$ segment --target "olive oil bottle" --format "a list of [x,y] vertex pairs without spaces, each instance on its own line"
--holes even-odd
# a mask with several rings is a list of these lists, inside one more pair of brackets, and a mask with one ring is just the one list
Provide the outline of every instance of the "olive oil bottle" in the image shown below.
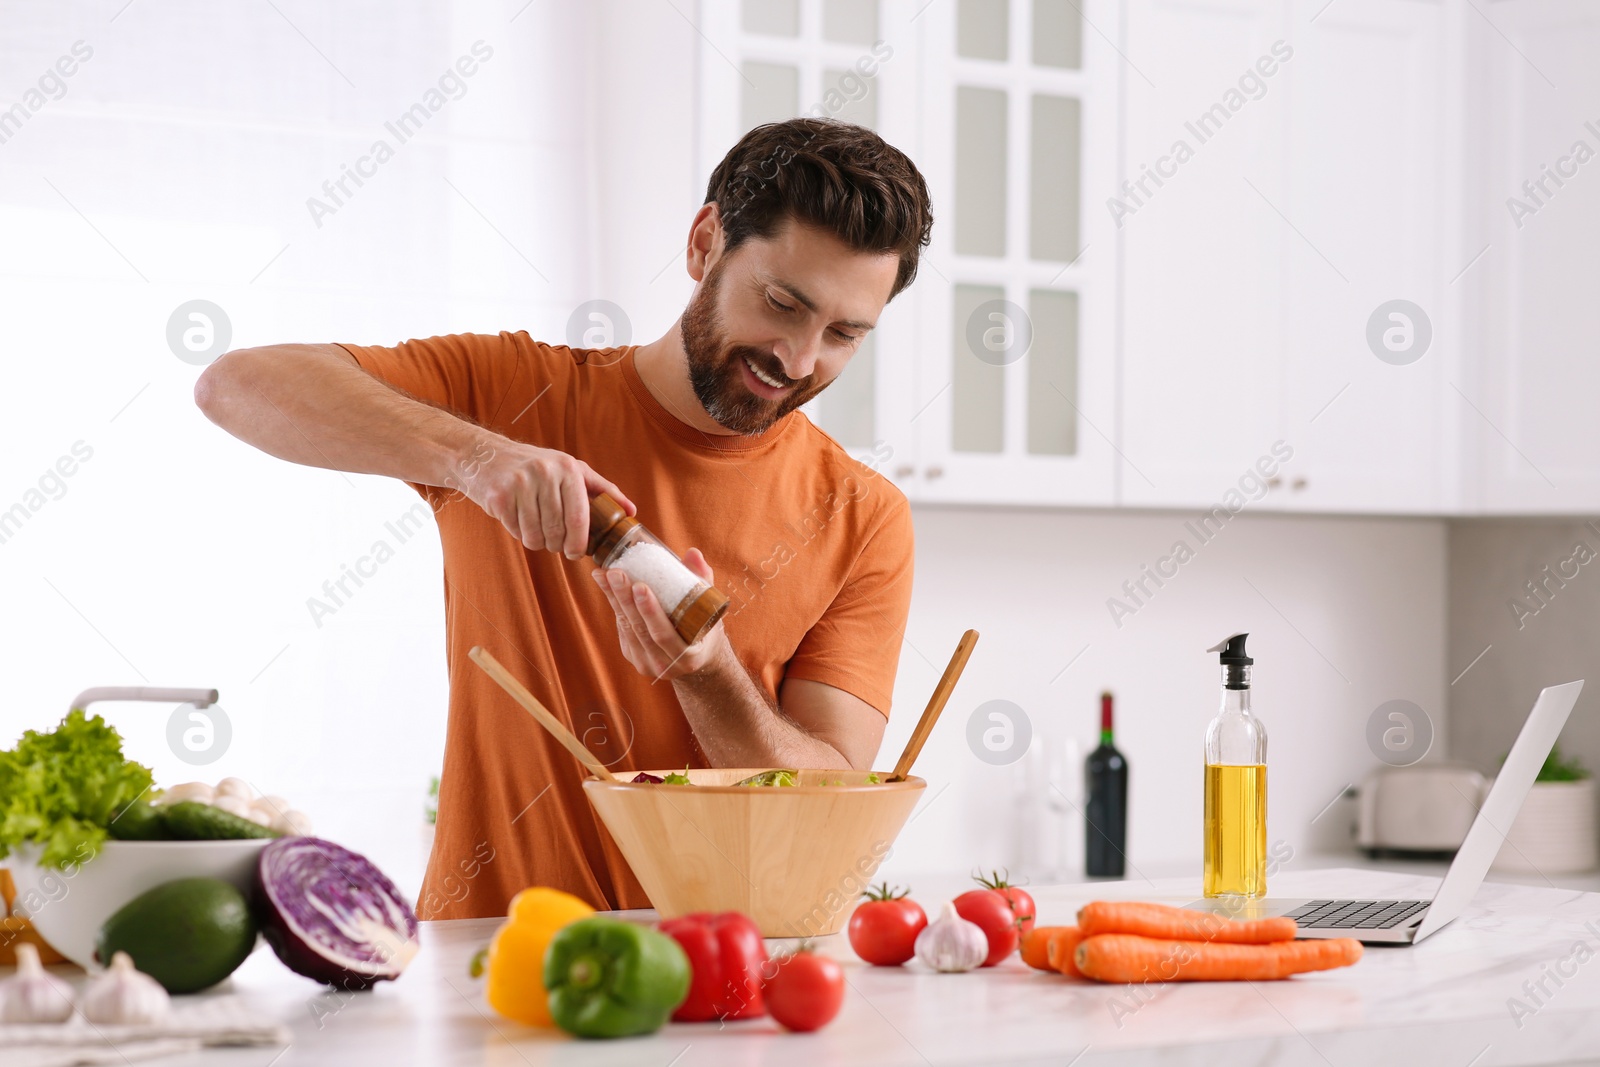
[[1207,651],[1220,654],[1223,686],[1222,708],[1207,730],[1205,749],[1204,816],[1204,895],[1209,898],[1227,896],[1260,897],[1266,894],[1266,802],[1267,792],[1266,735],[1262,722],[1252,714],[1250,680],[1252,660],[1245,652],[1246,634],[1235,634]]

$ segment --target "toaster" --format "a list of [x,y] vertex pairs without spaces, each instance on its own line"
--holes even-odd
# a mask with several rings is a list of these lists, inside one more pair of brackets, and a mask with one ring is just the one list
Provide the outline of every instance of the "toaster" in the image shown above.
[[1400,767],[1382,767],[1371,771],[1361,783],[1358,794],[1357,845],[1370,853],[1389,852],[1432,854],[1452,853],[1460,847],[1484,797],[1488,782],[1478,770],[1468,764],[1439,761]]

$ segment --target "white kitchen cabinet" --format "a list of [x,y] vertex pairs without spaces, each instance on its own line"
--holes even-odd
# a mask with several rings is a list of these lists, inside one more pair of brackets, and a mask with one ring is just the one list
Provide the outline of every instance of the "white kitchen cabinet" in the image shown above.
[[[1199,507],[1213,503],[1280,439],[1293,454],[1257,508],[1391,513],[1440,510],[1444,500],[1440,409],[1444,384],[1441,236],[1454,173],[1442,151],[1444,21],[1438,4],[1353,0],[1339,3],[1226,0],[1178,5],[1159,0],[1129,0],[1129,21],[1125,172],[1133,180],[1157,173],[1127,195],[1124,219],[1123,503]],[[1376,308],[1393,298],[1411,300],[1436,318],[1429,353],[1407,366],[1381,361],[1367,345],[1367,323]]]
[[[1445,16],[1439,3],[1380,0],[1297,0],[1294,6],[1294,57],[1283,68],[1290,99],[1284,184],[1268,192],[1287,218],[1279,223],[1284,242],[1283,392],[1280,434],[1296,453],[1272,506],[1321,511],[1435,513],[1447,508],[1444,406],[1459,399],[1449,389],[1459,339],[1446,294],[1451,280],[1472,254],[1456,252],[1458,228],[1449,217],[1459,176],[1449,141],[1449,120],[1461,107],[1447,85]],[[1383,350],[1395,363],[1380,359],[1368,344],[1368,324],[1379,307],[1407,300],[1422,312],[1388,308],[1377,317],[1400,351]]]
[[1139,506],[1203,507],[1215,503],[1279,438],[1283,339],[1283,222],[1274,209],[1286,178],[1283,145],[1290,98],[1283,65],[1271,49],[1287,36],[1283,4],[1261,0],[1205,0],[1180,5],[1163,0],[1128,0],[1122,171],[1127,183],[1113,205],[1097,205],[1105,214],[1115,208],[1123,253],[1122,502]]
[[[1124,263],[1122,281],[1121,502],[1132,505],[1202,507],[1215,503],[1280,437],[1279,412],[1283,363],[1286,229],[1279,214],[1285,181],[1284,147],[1290,96],[1284,64],[1273,53],[1273,44],[1288,37],[1283,4],[1266,0],[1208,0],[1179,4],[1163,0],[1127,0],[1123,173],[1126,182],[1115,204]],[[1249,71],[1264,87],[1255,93],[1240,88]]]
[[[917,285],[888,308],[871,347],[810,410],[819,423],[918,500],[953,503],[1209,508],[1285,450],[1293,452],[1254,509],[1385,514],[1568,513],[1600,507],[1600,458],[1585,414],[1600,398],[1600,363],[1579,347],[1600,331],[1588,264],[1600,233],[1600,116],[1600,24],[1583,0],[1509,0],[1486,7],[1449,0],[976,0],[881,0],[855,8],[826,0],[715,0],[702,5],[701,29],[718,54],[702,64],[706,170],[748,123],[808,111],[864,46],[830,36],[828,21],[847,9],[862,43],[872,22],[894,56],[839,116],[871,124],[914,156],[931,186],[937,222]],[[1379,333],[1400,323],[1431,335],[1418,359],[1378,358],[1368,339],[1376,315]],[[1036,343],[1020,358],[1003,351],[1030,324]],[[1388,318],[1391,301],[1415,304],[1421,316]],[[1547,185],[1536,202],[1521,190],[1524,180]],[[1513,216],[1508,196],[1534,208]]]
[[1461,446],[1468,461],[1464,508],[1468,513],[1585,513],[1600,508],[1600,440],[1594,414],[1600,403],[1600,366],[1595,339],[1600,336],[1600,300],[1596,296],[1596,249],[1600,244],[1600,33],[1594,5],[1580,0],[1514,0],[1489,7],[1491,26],[1469,21],[1468,66],[1482,90],[1474,93],[1468,169],[1482,178],[1472,188],[1469,203],[1482,230],[1474,244],[1489,247],[1473,274],[1464,279],[1473,296],[1468,309],[1474,368],[1449,399],[1460,407]]

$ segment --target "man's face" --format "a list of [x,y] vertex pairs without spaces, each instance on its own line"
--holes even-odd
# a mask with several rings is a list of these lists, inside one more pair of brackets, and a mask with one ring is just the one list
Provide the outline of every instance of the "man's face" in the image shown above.
[[783,416],[811,399],[837,377],[875,324],[892,290],[898,267],[897,256],[857,252],[829,233],[789,220],[768,239],[752,238],[730,253],[714,257],[682,318],[681,330],[692,386],[706,412],[726,429],[743,434],[761,433]]

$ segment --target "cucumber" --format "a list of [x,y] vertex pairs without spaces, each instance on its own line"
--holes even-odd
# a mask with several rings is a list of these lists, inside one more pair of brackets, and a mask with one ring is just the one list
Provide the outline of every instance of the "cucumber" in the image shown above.
[[123,810],[107,827],[112,838],[129,841],[146,841],[170,839],[162,813],[155,805],[142,799],[136,801]]
[[278,832],[249,820],[198,801],[183,801],[165,808],[161,818],[169,838],[180,840],[206,840],[272,838],[281,836]]

